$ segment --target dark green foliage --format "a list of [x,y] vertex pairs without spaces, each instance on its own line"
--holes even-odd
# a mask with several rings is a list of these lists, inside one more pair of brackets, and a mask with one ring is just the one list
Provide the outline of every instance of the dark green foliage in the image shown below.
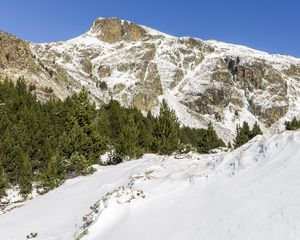
[[0,197],[4,195],[5,189],[9,186],[18,185],[22,194],[26,195],[31,192],[33,182],[38,183],[42,188],[43,192],[53,189],[66,179],[74,176],[87,174],[92,171],[89,166],[96,163],[101,163],[100,155],[109,149],[115,149],[111,155],[108,164],[118,164],[125,158],[138,158],[145,152],[150,153],[169,154],[180,149],[184,145],[192,149],[196,148],[200,153],[207,153],[211,149],[225,145],[218,137],[210,123],[208,130],[200,129],[180,128],[175,112],[170,109],[164,100],[158,117],[152,116],[150,112],[145,116],[135,108],[124,108],[116,101],[112,100],[97,110],[94,104],[90,102],[89,95],[86,89],[82,89],[79,93],[71,96],[62,101],[52,98],[44,103],[39,102],[33,92],[35,92],[33,87],[27,87],[21,78],[15,84],[7,80],[0,82]]
[[5,191],[7,187],[7,182],[6,177],[4,171],[4,170],[1,166],[0,164],[0,198],[6,195],[6,192]]
[[85,173],[89,164],[88,160],[86,159],[84,155],[83,155],[78,152],[73,152],[66,166],[69,176],[76,176],[81,174],[85,175]]
[[53,155],[49,160],[47,164],[47,165],[43,171],[41,178],[42,186],[44,190],[46,192],[58,186],[59,185],[59,181],[60,177],[62,180],[64,176],[64,172],[60,172],[60,170],[65,169],[61,167],[60,168],[58,159],[56,155]]
[[130,157],[128,158],[136,157],[140,157],[143,153],[138,141],[139,139],[139,130],[136,123],[133,115],[131,115],[127,120],[120,133],[117,146],[117,151],[121,157]]
[[252,128],[251,131],[247,122],[243,122],[243,123],[242,127],[238,126],[237,126],[236,130],[237,132],[236,137],[234,141],[234,147],[237,148],[248,142],[250,140],[256,136],[260,134],[261,136],[262,132],[257,122],[256,121]]
[[224,142],[220,139],[218,137],[211,123],[210,122],[207,129],[197,129],[186,127],[181,128],[180,130],[181,142],[185,144],[190,144],[195,147],[199,153],[207,153],[211,150],[219,147],[223,147],[225,146]]
[[201,139],[198,144],[198,151],[203,153],[207,153],[210,151],[208,150],[214,149],[219,147],[223,147],[225,146],[224,142],[220,139],[218,137],[213,127],[212,123],[209,123],[208,127],[204,134],[204,135]]
[[262,135],[263,134],[257,122],[256,121],[252,128],[250,136],[251,139],[258,135]]
[[300,129],[300,120],[296,120],[298,119],[295,117],[291,120],[293,121],[287,121],[285,122],[285,126],[286,130],[295,130]]
[[154,128],[154,132],[155,150],[160,153],[163,154],[169,154],[179,149],[179,124],[178,120],[174,111],[170,110],[165,100],[163,100],[160,111],[160,113],[156,121]]
[[99,81],[96,83],[96,87],[101,89],[102,90],[107,90],[108,88],[107,83],[104,81]]
[[11,82],[7,80],[0,82],[0,161],[7,184],[14,185],[18,185],[22,194],[26,195],[32,190],[32,182],[40,182],[45,191],[54,188],[64,179],[76,174],[81,174],[85,173],[84,168],[94,163],[99,163],[99,157],[106,149],[107,142],[96,127],[97,112],[94,104],[90,103],[87,92],[84,88],[80,93],[67,98],[64,102],[52,99],[45,103],[38,102],[36,98],[29,90],[23,81],[20,78],[15,85]]

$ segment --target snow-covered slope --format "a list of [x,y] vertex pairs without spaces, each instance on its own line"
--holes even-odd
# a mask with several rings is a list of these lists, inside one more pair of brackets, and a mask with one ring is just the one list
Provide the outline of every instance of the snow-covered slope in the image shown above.
[[142,159],[129,161],[116,166],[101,167],[92,175],[69,180],[60,187],[44,195],[27,202],[22,206],[0,216],[0,239],[11,240],[25,239],[30,233],[37,233],[37,239],[50,240],[65,239],[73,239],[81,234],[82,239],[97,240],[103,239],[108,240],[126,239],[137,240],[167,240],[192,239],[227,240],[238,239],[291,240],[300,238],[300,186],[299,182],[300,160],[300,132],[285,132],[266,140],[261,137],[254,138],[251,142],[232,152],[207,155],[190,154],[178,156],[168,156],[145,155]]

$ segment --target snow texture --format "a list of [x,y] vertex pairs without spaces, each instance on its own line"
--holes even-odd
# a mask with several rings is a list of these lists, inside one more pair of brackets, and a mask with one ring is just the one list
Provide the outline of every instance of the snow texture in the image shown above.
[[82,234],[84,240],[114,240],[118,239],[145,240],[173,240],[190,239],[229,240],[236,239],[251,240],[255,239],[274,240],[296,240],[300,238],[300,184],[299,180],[300,162],[300,131],[296,132],[286,132],[272,136],[268,139],[258,136],[237,150],[227,153],[222,152],[208,155],[202,155],[191,153],[184,155],[160,156],[148,154],[141,159],[125,162],[116,166],[99,167],[96,173],[88,176],[71,179],[58,188],[24,203],[22,207],[14,209],[0,216],[0,239],[11,240],[25,239],[30,233],[37,233],[37,239],[50,240],[59,239],[70,240]]

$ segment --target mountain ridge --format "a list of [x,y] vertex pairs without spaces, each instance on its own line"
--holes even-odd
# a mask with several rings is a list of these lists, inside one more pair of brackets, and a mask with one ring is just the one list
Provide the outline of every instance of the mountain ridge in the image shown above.
[[[69,40],[50,43],[24,43],[32,55],[26,58],[29,62],[27,67],[17,65],[13,66],[3,57],[0,63],[5,66],[0,69],[0,76],[8,76],[14,79],[21,76],[30,83],[37,85],[37,93],[43,99],[54,93],[58,98],[64,98],[72,93],[77,92],[84,86],[91,92],[92,99],[98,104],[108,101],[112,97],[127,106],[134,106],[146,112],[151,110],[154,114],[158,112],[161,101],[164,97],[176,112],[182,124],[194,127],[205,127],[211,120],[219,133],[227,141],[232,141],[235,131],[235,126],[245,120],[252,124],[257,120],[265,131],[277,132],[283,128],[283,122],[296,115],[300,105],[299,89],[300,71],[300,60],[286,55],[273,55],[242,46],[210,40],[204,41],[200,39],[189,37],[174,37],[141,25],[116,18],[97,18],[86,33]],[[106,83],[107,89],[100,88],[101,83]],[[44,91],[46,87],[54,92]],[[16,46],[16,53],[20,52]]]

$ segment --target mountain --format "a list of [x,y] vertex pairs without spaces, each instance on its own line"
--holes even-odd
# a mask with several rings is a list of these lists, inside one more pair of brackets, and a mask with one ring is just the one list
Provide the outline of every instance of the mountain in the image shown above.
[[38,44],[24,41],[4,32],[0,32],[0,77],[8,77],[14,79],[22,76],[43,101],[53,95],[62,98],[80,90],[84,86],[89,90],[94,101],[98,104],[108,101],[112,97],[127,106],[134,106],[146,112],[150,110],[155,114],[159,109],[159,104],[164,97],[169,104],[176,112],[181,123],[193,127],[206,127],[208,123],[212,121],[219,135],[226,141],[232,141],[237,124],[247,120],[251,126],[257,120],[265,133],[277,132],[283,129],[283,122],[298,114],[300,109],[300,59],[281,55],[272,55],[241,46],[224,43],[212,40],[206,41],[190,37],[174,37],[134,23],[115,18],[99,19],[95,20],[89,30],[82,35],[68,41]]
[[141,159],[124,162],[115,166],[102,166],[92,175],[67,180],[62,186],[26,202],[10,206],[14,209],[0,216],[0,239],[25,239],[27,235],[37,233],[36,239],[50,240],[55,239],[71,240],[76,239],[94,240],[99,239],[163,240],[196,239],[224,240],[241,239],[287,240],[298,239],[300,235],[300,209],[299,205],[300,193],[299,177],[300,165],[300,131],[279,133],[266,140],[262,135],[230,153],[219,153],[207,155],[201,155],[190,153],[186,155],[160,156],[148,154]]

